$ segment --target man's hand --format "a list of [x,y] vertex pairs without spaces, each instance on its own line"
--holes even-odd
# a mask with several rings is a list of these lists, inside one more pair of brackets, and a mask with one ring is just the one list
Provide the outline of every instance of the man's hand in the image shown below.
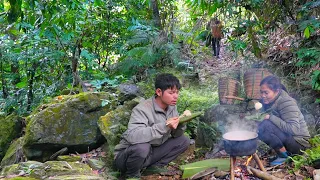
[[265,114],[267,115],[264,117],[264,120],[269,120],[270,119],[270,115],[269,114]]
[[166,121],[166,125],[170,128],[172,129],[176,129],[179,123],[179,118],[177,117],[174,117],[170,118]]

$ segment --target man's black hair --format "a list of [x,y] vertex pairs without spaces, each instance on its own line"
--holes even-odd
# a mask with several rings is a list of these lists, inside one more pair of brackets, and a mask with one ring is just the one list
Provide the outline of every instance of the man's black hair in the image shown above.
[[181,89],[181,85],[177,77],[173,76],[172,74],[165,73],[157,75],[157,76],[155,80],[155,89],[161,88],[162,92],[170,88],[170,89],[175,87],[179,90]]

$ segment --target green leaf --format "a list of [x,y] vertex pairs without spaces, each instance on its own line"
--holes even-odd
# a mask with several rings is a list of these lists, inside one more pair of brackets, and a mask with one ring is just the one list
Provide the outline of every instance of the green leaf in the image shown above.
[[199,172],[212,167],[216,167],[217,169],[225,171],[229,171],[230,169],[230,160],[228,159],[209,159],[201,161],[200,161],[184,165],[180,166],[180,169],[183,170],[183,174],[182,178],[188,178]]
[[23,88],[27,86],[27,81],[23,81],[16,84],[17,89],[18,88]]
[[194,113],[193,113],[189,116],[184,116],[180,118],[179,123],[184,123],[188,122],[197,117],[203,114],[203,112],[196,112]]
[[309,26],[305,28],[307,29],[304,30],[304,35],[307,39],[308,38],[310,37],[310,31]]

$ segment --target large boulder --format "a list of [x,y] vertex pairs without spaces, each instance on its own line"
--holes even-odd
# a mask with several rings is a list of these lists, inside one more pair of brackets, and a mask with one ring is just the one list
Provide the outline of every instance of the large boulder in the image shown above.
[[138,86],[134,84],[120,84],[117,89],[118,91],[119,96],[118,98],[120,102],[124,102],[128,100],[130,100],[136,97],[141,96],[141,94],[140,90]]
[[217,105],[206,111],[203,117],[200,118],[199,126],[197,131],[197,135],[196,144],[201,146],[212,147],[214,143],[217,143],[221,139],[221,135],[227,132],[231,131],[240,130],[244,130],[255,131],[257,128],[257,122],[252,120],[251,121],[244,118],[244,116],[250,114],[250,112],[246,112],[247,108],[247,104],[238,104],[236,105]]
[[120,140],[120,138],[123,132],[127,129],[127,125],[129,121],[131,115],[132,109],[144,98],[138,97],[130,101],[125,102],[124,105],[122,105],[118,106],[115,110],[109,112],[103,116],[102,115],[98,121],[98,125],[102,134],[105,138],[107,141],[108,147],[110,152],[114,152],[113,151],[114,146],[118,144]]
[[14,114],[12,114],[8,116],[0,116],[0,125],[1,123],[0,130],[0,160],[4,157],[6,152],[10,145],[11,141],[18,137],[21,133],[22,127],[22,118]]
[[52,103],[42,105],[35,110],[27,119],[27,125],[25,137],[24,152],[28,159],[43,161],[48,160],[51,155],[61,149],[67,147],[70,152],[85,152],[89,149],[98,147],[104,140],[97,125],[97,122],[100,116],[104,115],[115,107],[117,103],[116,95],[104,92],[98,93],[88,92],[90,93],[81,93],[76,95],[64,96],[58,96]]

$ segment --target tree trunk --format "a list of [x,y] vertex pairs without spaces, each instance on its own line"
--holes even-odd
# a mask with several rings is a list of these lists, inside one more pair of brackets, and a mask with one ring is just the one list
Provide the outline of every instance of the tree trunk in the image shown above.
[[35,62],[33,62],[31,72],[29,72],[29,82],[28,87],[29,87],[28,91],[27,102],[27,111],[30,111],[31,110],[31,106],[33,101],[33,86],[34,78],[37,67],[37,63]]
[[154,25],[161,30],[162,30],[160,15],[158,5],[158,0],[151,0],[151,5],[152,9],[153,13],[152,11],[153,15]]
[[21,79],[20,78],[19,69],[19,65],[18,63],[15,63],[11,64],[11,72],[13,75],[13,82],[12,80],[13,85],[15,85],[19,83]]
[[6,85],[5,76],[4,78],[3,63],[2,55],[0,52],[0,61],[1,79],[2,87],[3,97],[5,100],[8,96],[9,95]]
[[73,83],[73,87],[77,86],[79,85],[81,81],[78,70],[77,67],[78,69],[78,59],[80,55],[80,50],[78,42],[77,42],[73,52],[72,58],[71,59],[72,63],[72,67]]

